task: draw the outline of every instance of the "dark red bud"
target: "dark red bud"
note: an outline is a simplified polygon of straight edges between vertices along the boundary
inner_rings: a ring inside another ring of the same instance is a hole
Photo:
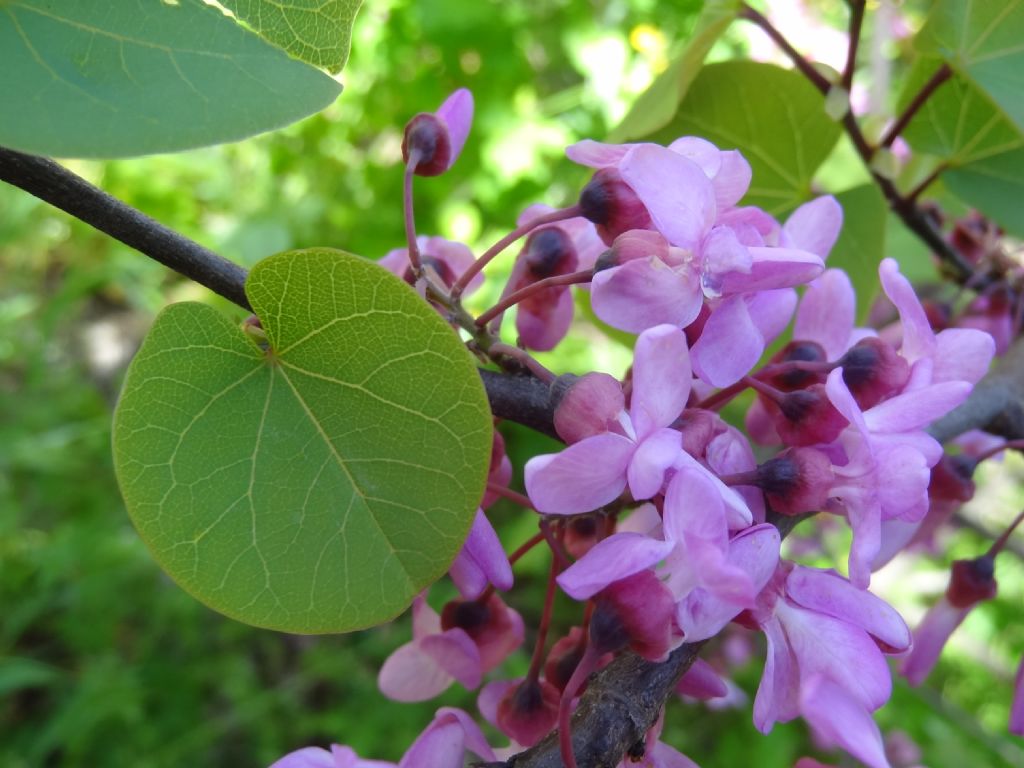
[[[977,460],[963,454],[952,456],[945,453],[937,464],[932,467],[928,492],[931,499],[937,501],[965,502],[973,498],[976,488],[973,479],[973,474],[977,466]]]
[[[532,746],[549,733],[557,722],[560,697],[560,691],[548,682],[527,678],[519,685],[509,690],[499,703],[497,713],[497,722],[503,732],[524,746]]]
[[[447,128],[442,120],[432,113],[420,113],[413,117],[406,126],[402,146],[403,160],[408,164],[411,153],[416,153],[418,160],[413,170],[417,176],[435,176],[444,173],[451,164],[451,144]]]
[[[986,555],[970,560],[958,560],[953,563],[950,581],[946,594],[949,603],[956,608],[967,608],[979,602],[993,598],[997,592],[997,583],[994,577],[994,559]]]
[[[615,378],[606,373],[592,372],[573,380],[569,387],[561,396],[554,413],[554,425],[557,433],[569,445],[590,436],[610,431],[618,424],[618,418],[625,405],[621,386]]]
[[[582,642],[582,627],[573,627],[567,636],[561,638],[552,646],[545,661],[544,672],[545,679],[560,691],[564,689],[583,656],[584,646]]]
[[[758,485],[763,491],[773,510],[782,514],[792,515],[821,510],[825,504],[834,476],[830,459],[819,451],[807,448],[794,448],[786,450],[757,468]]]
[[[867,410],[888,397],[900,391],[909,378],[910,370],[908,363],[894,349],[879,338],[872,337],[861,340],[840,359],[839,363],[842,367],[844,381],[862,410]]]
[[[785,394],[777,403],[778,408],[774,420],[774,425],[779,436],[785,445],[798,447],[832,442],[849,423],[832,404],[828,398],[823,384],[816,384],[807,389]]]
[[[477,636],[490,621],[491,615],[488,605],[477,600],[461,600],[457,599],[449,602],[443,607],[441,615],[441,625],[443,630],[455,628],[460,628],[467,632],[471,637]]]
[[[725,426],[715,412],[694,408],[687,408],[670,427],[681,432],[683,437],[682,446],[684,451],[690,455],[698,458],[704,456],[708,445],[713,438],[725,431]]]
[[[599,653],[614,652],[628,644],[632,650],[645,659],[653,661],[663,660],[670,649],[675,603],[673,595],[651,570],[645,570],[614,583],[598,593],[590,627],[590,642]]]
[[[797,362],[826,363],[827,358],[824,348],[818,343],[811,341],[792,341],[780,350],[770,361],[774,364],[778,363]],[[782,391],[787,392],[805,388],[816,383],[824,383],[826,376],[826,372],[807,371],[794,368],[761,379]]]
[[[638,229],[649,229],[653,226],[648,211],[632,189],[622,178],[620,173],[615,168],[603,168],[597,171],[581,193],[579,203],[583,216],[595,224],[598,233],[607,245],[611,245],[616,237],[629,230]]]
[[[568,274],[576,270],[578,259],[571,237],[561,228],[552,226],[535,230],[528,236],[522,257],[532,278],[531,282],[561,274]]]

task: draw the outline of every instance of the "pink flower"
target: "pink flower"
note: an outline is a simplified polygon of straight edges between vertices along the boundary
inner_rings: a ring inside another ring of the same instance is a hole
[[[413,117],[406,126],[402,146],[403,158],[406,163],[413,162],[413,172],[421,176],[434,176],[442,174],[452,166],[462,151],[472,123],[474,104],[472,94],[465,88],[454,91],[434,113],[421,113]]]
[[[512,589],[513,581],[513,574],[505,551],[497,535],[482,509],[478,509],[467,538],[449,570],[449,574],[464,599],[477,599],[490,583],[502,590]]]
[[[754,703],[754,722],[760,731],[767,733],[776,721],[784,722],[802,715],[816,733],[839,746],[873,768],[888,768],[880,732],[869,714],[887,702],[891,692],[891,681],[883,653],[901,652],[910,647],[910,633],[899,615],[879,598],[857,588],[836,574],[782,562],[768,586],[758,598],[758,606],[749,616],[767,634],[768,652],[764,673]]]
[[[528,493],[538,512],[550,514],[574,514],[594,510],[618,497],[627,485],[636,500],[649,499],[661,489],[665,473],[681,452],[681,434],[669,427],[684,409],[689,395],[691,376],[685,336],[679,328],[663,325],[647,330],[638,338],[633,369],[633,387],[629,412],[621,411],[616,429],[584,438],[559,453],[534,457],[525,466],[525,482]]]
[[[573,273],[577,268],[577,255],[570,236],[562,227],[546,226],[534,230],[530,233],[509,277],[506,293],[515,292],[543,279]],[[569,286],[554,286],[542,290],[517,303],[516,326],[521,341],[526,347],[541,351],[552,350],[567,333],[572,320],[574,307],[572,293]]]
[[[1024,736],[1024,659],[1023,657],[1016,673],[1014,688],[1014,695],[1011,707],[1009,723],[1009,731],[1019,736]]]
[[[435,275],[439,284],[449,287],[474,263],[475,257],[467,245],[437,236],[426,236],[422,235],[417,237],[417,244],[421,254],[420,258],[424,268]],[[415,282],[412,274],[407,248],[399,248],[390,251],[378,261],[379,265],[411,284]],[[472,278],[464,293],[468,294],[477,289],[483,284],[484,277],[481,272]]]
[[[398,763],[397,768],[462,768],[467,750],[483,760],[494,760],[495,756],[480,729],[463,710],[444,706],[438,710],[434,719],[409,748]],[[360,759],[351,748],[335,744],[330,751],[316,747],[307,747],[288,754],[272,764],[269,768],[396,768],[396,764],[390,762]]]

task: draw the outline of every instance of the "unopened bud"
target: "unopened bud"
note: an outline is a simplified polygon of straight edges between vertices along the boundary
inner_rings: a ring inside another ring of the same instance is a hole
[[[652,221],[646,208],[634,191],[622,178],[618,170],[608,167],[597,171],[581,193],[579,203],[583,217],[594,223],[599,234],[606,244],[611,245],[616,237],[631,229],[647,229],[652,227]]]
[[[949,603],[956,608],[967,608],[979,602],[993,598],[997,592],[997,583],[994,577],[994,561],[992,557],[985,555],[971,560],[958,560],[953,563],[950,581],[946,594]]]
[[[756,468],[758,485],[764,493],[773,510],[782,514],[792,515],[821,510],[824,506],[834,477],[830,460],[822,452],[807,448],[795,448],[787,450]]]
[[[908,363],[887,343],[876,337],[871,337],[862,340],[844,354],[839,363],[842,368],[844,381],[862,410],[867,410],[888,397],[900,391],[909,378],[910,370]]]

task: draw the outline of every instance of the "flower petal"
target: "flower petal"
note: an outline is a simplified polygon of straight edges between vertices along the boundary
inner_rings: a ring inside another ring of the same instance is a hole
[[[646,207],[657,229],[674,245],[694,249],[715,220],[716,204],[711,182],[697,164],[664,147],[644,144],[634,147],[623,159],[619,167],[622,176]]]
[[[656,431],[640,442],[627,469],[627,481],[633,498],[638,501],[652,498],[661,490],[667,470],[674,465],[677,456],[682,450],[682,435],[676,430],[665,428]]]
[[[789,246],[808,251],[825,259],[836,242],[843,223],[843,211],[836,199],[830,195],[820,197],[797,208],[789,217],[783,226],[784,239]]]
[[[922,306],[910,283],[899,271],[898,263],[893,258],[886,258],[880,263],[879,274],[884,292],[897,308],[902,322],[902,355],[911,363],[922,357],[933,357],[936,345],[935,336]]]
[[[585,555],[560,574],[556,580],[565,593],[578,600],[588,599],[612,583],[637,573],[653,566],[666,557],[674,548],[674,544],[633,533],[617,533],[599,542]]]
[[[914,632],[914,646],[911,652],[903,661],[900,672],[912,686],[919,685],[928,675],[936,663],[948,639],[969,613],[970,608],[956,608],[943,596],[929,609],[921,623]]]
[[[690,393],[692,375],[690,365],[690,357],[684,332],[679,327],[660,325],[643,332],[638,338],[634,353],[630,414],[638,439],[642,439],[656,430],[672,423],[684,409]]]
[[[699,137],[691,136],[685,136],[677,139],[668,145],[669,149],[697,164],[709,179],[713,179],[719,172],[722,164],[722,152],[711,142]]]
[[[750,316],[742,296],[732,296],[727,298],[713,310],[704,327],[700,337],[691,349],[691,360],[694,372],[704,381],[716,387],[726,387],[738,381],[751,370],[760,358],[764,348],[764,340]]]
[[[677,269],[670,267],[655,256],[644,259],[636,259],[619,266],[597,272],[592,279],[592,304],[595,314],[602,320],[612,326],[631,333],[638,333],[660,324],[684,327],[692,323],[699,313],[703,299],[697,276],[687,268]]]
[[[850,338],[854,325],[856,308],[855,293],[851,282],[845,271],[838,269],[828,269],[818,279],[809,285],[800,302],[794,325],[793,339],[816,342],[822,346],[829,361],[837,360],[850,347]]]
[[[450,145],[450,154],[449,167],[455,163],[463,148],[472,123],[474,108],[473,96],[468,89],[460,88],[451,94],[437,110],[436,115],[444,121],[448,130]]]
[[[730,150],[720,152],[721,166],[718,172],[712,179],[712,184],[718,209],[722,211],[735,206],[748,190],[752,177],[752,170],[748,162],[738,150]]]
[[[880,731],[868,711],[848,695],[847,691],[824,675],[816,675],[804,682],[801,691],[800,706],[803,716],[817,734],[830,742],[838,745],[871,768],[892,768],[886,758]]]
[[[586,139],[567,147],[565,151],[570,160],[579,164],[595,168],[600,168],[617,165],[627,153],[636,144],[608,144]]]
[[[613,433],[606,433],[587,438],[568,447],[560,453],[537,456],[529,460],[525,467],[525,483],[528,495],[538,511],[547,514],[573,514],[591,511],[617,498],[626,485],[626,469],[635,448],[635,443],[627,438]]]
[[[752,246],[747,249],[751,258],[750,270],[746,272],[733,271],[722,275],[720,291],[724,294],[729,294],[792,287],[804,284],[820,276],[824,270],[824,263],[819,256],[804,250],[776,247],[760,247]]]
[[[936,354],[932,382],[959,380],[975,383],[987,372],[995,352],[995,342],[992,336],[985,331],[963,328],[952,328],[941,331],[936,337]]]

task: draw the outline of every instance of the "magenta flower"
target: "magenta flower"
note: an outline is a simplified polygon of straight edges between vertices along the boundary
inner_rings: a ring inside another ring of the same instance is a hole
[[[555,226],[545,226],[531,231],[509,277],[505,293],[513,293],[546,278],[569,274],[577,270],[578,259],[572,239],[565,229]],[[516,325],[521,343],[532,350],[547,351],[553,349],[567,333],[572,320],[574,307],[570,286],[554,286],[538,291],[517,304]]]
[[[422,176],[434,176],[442,174],[452,166],[462,151],[472,123],[474,104],[471,92],[464,88],[453,91],[435,113],[420,113],[413,117],[406,126],[402,145],[403,159],[406,163],[413,163],[413,173]]]
[[[1024,658],[1022,658],[1015,677],[1014,690],[1014,695],[1011,707],[1009,723],[1009,731],[1019,736],[1024,736]]]
[[[633,369],[632,394],[629,412],[621,411],[615,430],[584,438],[559,453],[534,457],[525,466],[525,482],[527,491],[537,510],[547,514],[574,514],[594,510],[618,497],[628,485],[634,498],[640,500],[653,497],[661,488],[665,474],[682,451],[680,433],[668,428],[684,409],[690,392],[691,373],[685,336],[679,328],[663,325],[647,330],[638,338]]]
[[[466,712],[456,708],[444,707],[438,710],[434,719],[409,748],[397,764],[384,761],[360,759],[350,747],[334,744],[330,751],[316,747],[307,747],[288,754],[272,764],[269,768],[462,768],[467,750],[483,760],[496,759],[482,732]]]
[[[473,253],[466,245],[437,236],[426,236],[420,235],[417,239],[421,262],[426,270],[436,276],[438,284],[449,288],[476,261]],[[410,284],[415,283],[408,256],[408,248],[400,248],[389,251],[385,256],[378,260],[378,264]],[[484,277],[482,273],[474,276],[467,287],[464,293],[468,294],[477,289],[483,284]]]
[[[902,619],[888,604],[868,592],[860,590],[835,573],[782,562],[750,617],[766,634],[768,645],[765,669],[754,703],[754,722],[758,729],[767,734],[775,722],[785,722],[801,715],[817,733],[873,768],[888,768],[880,733],[870,714],[889,699],[892,684],[883,653],[899,653],[910,647],[910,633]]]
[[[496,533],[482,509],[478,509],[467,538],[449,570],[449,574],[464,599],[477,599],[490,583],[500,590],[510,590],[513,584],[513,574],[505,551]]]

